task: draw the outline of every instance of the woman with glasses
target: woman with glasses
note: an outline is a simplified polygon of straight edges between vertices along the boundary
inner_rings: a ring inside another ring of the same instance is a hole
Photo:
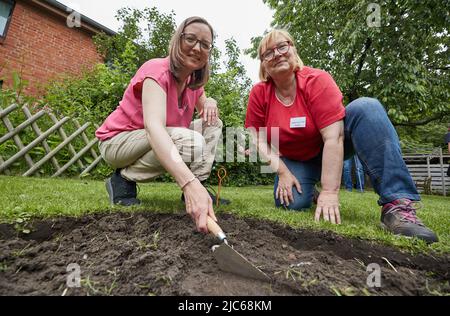
[[[341,224],[339,194],[344,156],[348,158],[357,153],[370,177],[376,193],[380,196],[381,216],[382,226],[395,234],[421,238],[430,243],[438,240],[437,236],[417,218],[415,204],[420,198],[414,183],[402,158],[398,137],[383,107],[376,99],[362,98],[355,100],[344,109],[342,94],[332,77],[325,71],[305,66],[299,57],[292,38],[285,30],[274,30],[266,35],[261,41],[258,51],[260,62],[260,83],[254,86],[250,94],[245,125],[250,131],[261,155],[270,163],[270,167],[277,173],[274,189],[274,197],[276,206],[294,210],[309,209],[312,205],[315,184],[320,181],[322,188],[317,200],[315,220],[319,221],[321,217],[326,221],[336,224]]]
[[[222,130],[222,123],[219,118],[219,111],[215,99],[205,97],[204,87],[209,78],[209,59],[214,37],[213,29],[207,21],[199,17],[190,17],[183,22],[172,37],[169,49],[170,53],[168,57],[149,60],[135,74],[125,92],[122,100],[117,108],[95,133],[100,142],[99,147],[104,160],[117,170],[106,182],[106,187],[111,203],[129,206],[138,204],[136,182],[148,182],[167,171],[173,176],[183,193],[182,198],[186,205],[186,209],[195,222],[198,230],[207,233],[207,215],[216,220],[213,209],[213,195],[207,191],[202,182],[208,178],[213,164],[216,149]],[[192,121],[195,109],[202,119]],[[229,202],[223,199],[222,203]]]

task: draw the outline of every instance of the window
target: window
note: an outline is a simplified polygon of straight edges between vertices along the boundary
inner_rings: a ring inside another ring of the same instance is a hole
[[[15,1],[11,0],[0,0],[0,40],[1,40],[5,39],[8,28],[11,18],[15,3]]]

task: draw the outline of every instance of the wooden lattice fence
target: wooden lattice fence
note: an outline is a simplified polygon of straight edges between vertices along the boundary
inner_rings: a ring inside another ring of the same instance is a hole
[[[64,117],[60,119],[50,112],[43,110],[33,114],[26,105],[21,108],[25,117],[23,122],[14,126],[8,115],[15,114],[20,108],[17,104],[13,104],[5,109],[0,108],[0,118],[6,128],[6,133],[0,133],[0,146],[9,141],[15,144],[16,152],[5,157],[5,152],[0,152],[0,174],[10,174],[12,166],[19,161],[24,160],[27,166],[27,170],[21,175],[26,176],[32,176],[49,164],[53,167],[45,169],[51,169],[51,177],[57,177],[62,175],[72,166],[76,164],[80,174],[82,176],[90,172],[101,162],[102,158],[98,151],[97,147],[98,139],[92,135],[91,139],[87,136],[86,131],[92,125],[89,122],[82,125],[75,119]],[[35,162],[30,152],[38,147],[41,147],[43,155]],[[43,132],[37,122],[43,122],[45,118],[47,122],[46,126],[50,121],[52,125]],[[34,139],[26,145],[23,140],[25,133],[29,136],[31,132]],[[70,159],[65,155],[64,159],[58,157],[63,150],[70,154]],[[74,142],[81,143],[83,146],[73,146]],[[52,146],[50,146],[48,140],[52,136]],[[68,129],[75,131],[68,134]],[[90,160],[90,164],[85,162]],[[90,156],[88,160],[86,156]]]

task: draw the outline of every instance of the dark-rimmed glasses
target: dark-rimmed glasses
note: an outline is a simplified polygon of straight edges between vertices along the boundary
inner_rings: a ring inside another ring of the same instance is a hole
[[[208,52],[211,51],[212,47],[213,47],[212,43],[206,41],[200,40],[196,37],[196,35],[189,33],[182,33],[181,36],[185,43],[187,45],[190,47],[194,47],[197,43],[201,43],[200,44],[201,49]]]
[[[275,49],[281,55],[283,55],[287,53],[292,45],[290,41],[286,41],[279,43],[277,46],[271,49],[266,50],[261,56],[262,60],[269,62],[274,59],[275,55]]]

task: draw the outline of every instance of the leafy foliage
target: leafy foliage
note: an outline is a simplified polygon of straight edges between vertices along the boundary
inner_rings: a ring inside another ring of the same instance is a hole
[[[151,58],[164,57],[168,55],[168,49],[171,37],[174,32],[176,27],[175,20],[175,13],[165,14],[158,11],[156,7],[139,10],[126,7],[119,10],[116,15],[116,19],[124,24],[115,36],[109,36],[105,34],[98,35],[94,39],[98,49],[105,57],[107,63],[111,63],[118,64],[125,68],[134,65],[129,71],[130,75],[134,73],[133,68],[136,69],[141,65]],[[130,44],[134,45],[136,49],[132,59],[124,58],[123,52],[129,48]],[[142,23],[146,24],[144,28],[141,27]]]
[[[305,64],[326,70],[332,74],[349,102],[361,96],[370,96],[378,98],[386,107],[391,118],[396,125],[422,125],[449,115],[450,85],[449,65],[450,55],[448,48],[450,38],[448,33],[450,2],[443,0],[418,1],[412,0],[377,1],[379,8],[372,11],[371,1],[349,0],[305,0],[299,1],[263,0],[275,12],[273,26],[286,29],[294,36],[299,53]],[[251,51],[254,57],[260,37],[254,37]],[[370,27],[377,24],[371,22],[379,22],[381,27]]]
[[[42,100],[37,100],[34,96],[29,96],[23,93],[29,82],[21,79],[20,74],[14,72],[12,75],[12,87],[0,90],[0,104],[3,109],[13,104],[18,105],[17,109],[8,114],[7,119],[11,123],[12,127],[16,127],[23,123],[28,118],[21,109],[25,105],[33,115],[40,110],[58,115],[47,105],[43,105]],[[6,161],[19,152],[20,149],[18,145],[19,140],[26,146],[36,139],[37,135],[34,128],[38,128],[44,132],[51,128],[55,124],[48,115],[44,115],[31,126],[28,126],[17,134],[20,139],[9,139],[0,144],[0,150],[2,158]],[[36,164],[47,155],[48,151],[41,143],[33,147],[27,154]],[[16,174],[21,175],[30,168],[25,159],[20,159],[12,163],[8,168],[9,172],[14,175]],[[54,149],[64,141],[58,131],[55,131],[48,136],[45,141],[50,151]],[[58,152],[54,157],[58,162],[60,166],[64,166],[73,156],[67,147]],[[55,166],[51,163],[45,163],[40,170],[35,173],[41,176],[48,176],[54,174],[57,170]],[[77,153],[87,145],[80,137],[73,139],[71,143]],[[103,177],[108,173],[105,163],[100,163],[96,169],[95,175]],[[71,176],[79,174],[81,170],[77,164],[68,168],[65,173],[65,176]],[[65,131],[69,136],[78,129],[73,121],[63,126]],[[87,153],[81,158],[81,162],[86,166],[92,163],[94,158]],[[5,124],[0,124],[0,135],[5,135],[9,131]],[[93,125],[86,130],[87,133],[92,135],[95,129]]]
[[[251,86],[251,81],[247,76],[244,66],[239,62],[240,51],[234,39],[230,39],[226,41],[226,59],[223,65],[225,71],[221,72],[219,61],[221,57],[221,53],[217,49],[212,58],[212,68],[210,80],[205,88],[206,94],[215,98],[219,105],[221,115],[223,118],[224,126],[228,127],[235,126],[233,127],[242,126],[245,118],[245,111],[249,93]]]
[[[223,139],[223,145],[225,146],[227,142],[226,128],[239,128],[243,129],[248,98],[249,93],[252,85],[251,80],[247,77],[245,69],[241,62],[239,61],[240,51],[234,39],[225,40],[226,48],[226,57],[221,68],[220,64],[221,54],[217,49],[212,55],[211,64],[211,77],[205,89],[206,93],[216,99],[218,103],[222,120],[224,124]],[[228,172],[228,184],[239,186],[254,184],[267,184],[273,182],[273,174],[264,175],[260,173],[260,163],[238,162],[237,157],[240,149],[235,148],[234,155],[234,162],[225,162],[217,164],[213,167],[210,183],[217,184],[218,179],[215,175],[220,167],[225,167]],[[223,160],[226,161],[225,150]]]
[[[43,99],[43,104],[47,104],[54,110],[64,114],[82,118],[86,121],[95,122],[99,124],[118,106],[132,77],[140,66],[151,58],[166,57],[170,40],[175,28],[174,13],[168,14],[159,13],[156,8],[147,8],[142,11],[129,8],[124,8],[118,11],[116,18],[124,24],[115,36],[108,36],[104,34],[97,35],[94,39],[98,49],[106,58],[107,64],[99,64],[92,70],[88,70],[78,77],[69,77],[64,80],[55,81],[48,87],[47,92]],[[141,29],[140,25],[142,21],[146,22],[145,28]]]
[[[446,143],[445,145],[444,139],[447,132],[447,126],[444,124],[440,124],[433,122],[424,126],[408,127],[397,127],[398,132],[402,148],[406,151],[412,152],[416,152],[420,149],[431,149],[441,147],[445,155],[448,151],[448,147]]]
[[[23,80],[18,72],[14,71],[11,75],[12,88],[4,88],[0,89],[0,105],[1,109],[5,109],[14,104],[22,106],[29,102],[32,102],[33,98],[22,94],[26,86],[27,88],[28,82]],[[17,152],[18,148],[14,141],[10,140],[0,144],[0,152],[2,157],[5,161]],[[16,115],[17,110],[6,116],[13,126],[17,126],[25,119],[24,115]],[[0,135],[2,136],[8,133],[9,131],[3,122],[0,126]],[[18,167],[22,169],[26,167],[25,163],[20,162],[15,164],[11,167]],[[6,77],[2,76],[1,79],[7,79]],[[18,134],[23,138],[23,135]]]

